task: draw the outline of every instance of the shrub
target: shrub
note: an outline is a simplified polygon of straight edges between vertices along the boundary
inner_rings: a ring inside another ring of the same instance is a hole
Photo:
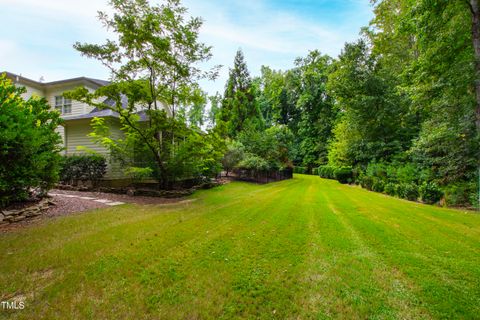
[[[384,193],[386,193],[388,195],[394,196],[396,193],[396,185],[393,183],[386,183],[384,187]]]
[[[238,164],[238,168],[242,169],[258,171],[265,171],[269,170],[268,162],[264,159],[256,155],[249,153],[247,153],[242,161]]]
[[[226,172],[226,176],[228,176],[229,172],[244,158],[245,154],[245,147],[240,142],[233,140],[227,140],[227,149],[221,161],[223,168]]]
[[[334,170],[334,175],[335,179],[344,184],[347,183],[351,183],[353,179],[353,174],[352,167],[339,167]]]
[[[428,182],[424,182],[419,188],[419,192],[421,200],[426,203],[431,204],[432,204],[436,203],[440,201],[443,195],[443,194],[442,190],[438,187],[438,185],[432,182],[426,183]]]
[[[318,168],[313,168],[312,171],[312,175],[318,175]]]
[[[141,182],[142,181],[152,176],[153,170],[152,168],[148,167],[143,167],[145,168],[139,167],[128,167],[128,168],[124,170],[125,175],[129,176],[131,180],[135,183]]]
[[[59,153],[61,149],[61,136],[54,130],[62,123],[58,112],[52,110],[45,99],[32,98],[25,101],[20,94],[25,92],[25,88],[16,88],[4,75],[0,75],[0,207],[4,207],[14,202],[26,200],[34,193],[43,196],[58,180],[58,174],[60,167],[61,157]]]
[[[335,169],[335,167],[326,165],[322,166],[321,165],[318,169],[318,173],[321,178],[330,179],[335,179],[334,173]]]
[[[365,171],[365,175],[369,176],[370,177],[380,178],[382,180],[386,180],[387,178],[387,172],[388,166],[383,163],[375,163],[371,162],[373,163],[369,163]]]
[[[383,181],[379,179],[374,179],[373,182],[372,187],[372,191],[379,192],[381,192],[380,193],[384,191],[385,186]]]
[[[358,167],[354,167],[352,171],[353,177],[353,182],[357,184],[361,183],[359,182],[361,174],[362,176],[362,171],[361,167],[357,166]]]
[[[412,183],[408,184],[406,184],[404,198],[410,200],[414,201],[418,199],[419,197],[419,192],[418,187],[416,184]]]
[[[408,163],[398,167],[396,171],[396,178],[399,183],[404,183],[408,184],[415,183],[419,180],[420,174],[420,173],[416,166]]]
[[[475,183],[467,182],[458,182],[460,183],[450,184],[444,188],[445,202],[447,206],[476,206],[478,201],[477,200],[477,187]]]
[[[296,166],[293,168],[293,172],[297,174],[307,174],[308,169],[306,167]]]
[[[363,174],[365,175],[361,175],[359,179],[360,185],[364,188],[368,190],[372,190],[374,181],[374,178],[370,176]]]
[[[87,155],[74,155],[65,157],[63,167],[61,173],[61,180],[63,183],[76,185],[80,181],[90,181],[94,187],[97,185],[99,180],[105,175],[107,166],[106,160],[103,156],[95,154],[91,154]]]
[[[405,193],[404,188],[405,190],[405,184],[396,184],[395,187],[395,195],[401,198],[403,198],[403,196]]]
[[[396,190],[396,195],[400,197],[409,200],[413,200],[411,201],[417,200],[419,196],[419,192],[418,187],[416,184],[410,183],[401,183],[397,185]]]

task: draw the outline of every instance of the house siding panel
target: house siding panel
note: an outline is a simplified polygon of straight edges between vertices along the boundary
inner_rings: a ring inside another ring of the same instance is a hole
[[[60,96],[66,91],[75,89],[79,85],[72,85],[68,86],[63,86],[56,88],[48,89],[46,93],[46,97],[49,104],[53,109],[55,106],[55,97]],[[71,113],[65,114],[62,116],[76,116],[85,114],[90,112],[95,108],[93,107],[81,102],[73,100],[72,103],[72,108]],[[86,88],[90,91],[95,91],[91,88]]]
[[[90,119],[83,120],[69,121],[66,124],[66,155],[83,154],[86,152],[77,146],[81,146],[103,155],[107,158],[107,165],[108,163],[107,173],[104,179],[117,179],[124,178],[123,171],[119,163],[110,160],[108,150],[92,141],[91,137],[87,136],[93,131],[90,125]],[[111,131],[112,137],[117,138],[123,136],[118,120],[108,119],[108,123]]]
[[[45,97],[45,94],[43,90],[36,88],[23,84],[16,84],[20,87],[22,87],[23,86],[26,90],[27,91],[20,96],[26,100],[34,96],[37,97]]]
[[[67,114],[62,114],[62,118],[66,118],[64,125],[57,128],[56,131],[61,135],[64,149],[63,153],[68,156],[71,155],[84,153],[87,151],[77,148],[81,146],[105,156],[108,164],[107,173],[104,179],[120,179],[125,178],[123,171],[119,163],[110,161],[109,156],[109,152],[103,147],[94,143],[88,135],[92,130],[90,123],[91,119],[71,120],[67,120],[71,116],[78,116],[87,114],[93,111],[94,107],[78,101],[72,100],[71,112]],[[55,96],[62,96],[64,92],[69,91],[81,86],[85,87],[91,92],[98,88],[97,84],[78,78],[60,83],[38,83],[34,85],[35,81],[27,79],[11,74],[10,77],[17,86],[22,86],[26,88],[26,92],[21,96],[25,99],[36,96],[45,98],[52,109],[55,109]],[[108,118],[107,122],[110,127],[112,138],[118,138],[123,136],[118,119]],[[105,98],[100,98],[95,102],[101,102]]]

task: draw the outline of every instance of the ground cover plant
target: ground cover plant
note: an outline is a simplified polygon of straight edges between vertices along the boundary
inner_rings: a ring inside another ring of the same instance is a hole
[[[410,202],[310,175],[296,175],[294,179],[263,185],[235,182],[214,189],[198,192],[182,203],[159,206],[127,205],[46,221],[36,226],[0,235],[0,256],[9,258],[0,260],[0,300],[24,297],[26,309],[0,313],[0,318],[17,319],[92,319],[174,319],[197,318],[209,319],[228,318],[283,319],[289,318],[456,319],[475,319],[480,311],[480,216],[471,212],[442,208]]]

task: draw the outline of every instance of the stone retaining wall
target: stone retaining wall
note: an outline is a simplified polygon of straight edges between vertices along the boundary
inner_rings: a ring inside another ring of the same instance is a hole
[[[50,204],[52,204],[51,199],[46,198],[31,206],[19,209],[5,210],[5,209],[0,211],[0,225],[3,225],[22,221],[31,218],[41,215],[46,210],[49,208]]]

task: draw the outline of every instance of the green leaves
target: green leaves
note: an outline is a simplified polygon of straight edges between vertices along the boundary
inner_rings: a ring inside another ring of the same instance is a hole
[[[62,142],[60,135],[54,130],[62,123],[58,111],[51,111],[50,107],[45,99],[33,98],[25,101],[20,94],[25,92],[25,88],[16,88],[4,75],[0,75],[0,208],[13,202],[25,200],[33,189],[39,189],[41,193],[45,192],[55,184],[58,179],[61,146]]]
[[[74,99],[87,103],[100,109],[109,109],[117,113],[124,136],[120,138],[111,136],[107,125],[100,120],[94,120],[92,137],[109,149],[114,157],[127,167],[138,168],[151,167],[154,176],[165,186],[177,179],[197,177],[203,175],[215,175],[218,170],[222,147],[214,134],[197,132],[203,124],[205,100],[205,96],[197,84],[200,79],[215,78],[218,67],[204,71],[198,66],[211,58],[211,48],[198,40],[198,33],[203,21],[199,18],[187,17],[187,10],[178,0],[168,0],[159,5],[151,5],[146,0],[111,0],[110,4],[113,10],[113,16],[102,12],[98,13],[100,21],[117,35],[116,40],[107,40],[103,45],[75,43],[74,47],[83,55],[98,60],[111,71],[111,83],[91,93],[84,89],[78,89],[68,94]],[[218,146],[217,151],[211,146]]]
[[[235,138],[239,133],[248,128],[252,128],[259,129],[263,128],[263,121],[261,113],[256,100],[256,96],[257,92],[249,73],[242,51],[238,49],[234,61],[234,65],[230,72],[222,102],[222,104],[219,115],[219,120],[225,124],[228,137]]]

